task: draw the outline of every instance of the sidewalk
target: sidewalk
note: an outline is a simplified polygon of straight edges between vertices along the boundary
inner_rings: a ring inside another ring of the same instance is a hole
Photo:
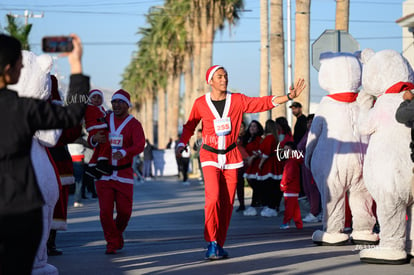
[[[384,265],[372,265],[361,263],[358,254],[360,247],[350,245],[337,247],[317,246],[312,243],[311,238],[313,231],[320,228],[322,224],[304,224],[304,229],[300,230],[293,228],[286,230],[279,229],[283,217],[283,213],[274,218],[266,218],[258,216],[246,217],[234,211],[225,248],[231,254],[229,259],[211,262],[203,259],[207,243],[203,240],[204,206],[204,186],[192,179],[190,186],[184,186],[175,176],[146,182],[135,186],[133,215],[125,234],[125,247],[115,255],[105,255],[105,243],[99,220],[99,208],[97,199],[83,200],[84,207],[73,209],[73,196],[69,197],[68,232],[58,232],[57,244],[65,253],[61,256],[49,257],[49,263],[56,266],[61,274],[206,274],[331,274],[414,274],[414,267],[408,264],[396,266]],[[246,205],[250,203],[250,198],[246,197]],[[235,209],[239,206],[236,199]]]

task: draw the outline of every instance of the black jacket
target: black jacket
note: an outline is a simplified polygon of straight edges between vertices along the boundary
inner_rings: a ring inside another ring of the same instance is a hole
[[[66,101],[71,105],[64,107],[54,105],[49,102],[28,98],[20,98],[16,92],[8,89],[0,89],[0,127],[1,131],[0,138],[0,215],[4,215],[17,214],[29,211],[42,206],[44,203],[42,195],[37,184],[30,156],[32,137],[37,130],[44,129],[51,129],[72,127],[80,123],[84,113],[85,107],[85,99],[89,90],[89,78],[80,74],[71,76],[68,96]]]

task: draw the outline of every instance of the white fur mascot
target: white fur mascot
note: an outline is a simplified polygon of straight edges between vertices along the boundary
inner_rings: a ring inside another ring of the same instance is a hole
[[[61,134],[61,130],[48,130],[46,131],[37,131],[34,136],[32,141],[31,156],[36,178],[45,201],[43,208],[43,232],[41,241],[35,259],[32,274],[58,274],[57,268],[47,263],[47,247],[46,245],[49,234],[52,221],[54,208],[59,196],[59,192],[57,178],[56,174],[45,147],[52,147],[56,144]],[[20,97],[30,97],[45,100],[50,99],[51,89],[50,71],[53,63],[52,58],[48,55],[44,55],[36,56],[33,52],[23,51],[23,67],[18,84],[10,85],[10,88],[18,92]]]
[[[360,255],[361,261],[370,263],[401,264],[405,263],[407,259],[407,254],[414,256],[413,198],[411,187],[412,170],[413,164],[410,157],[411,151],[409,147],[411,139],[411,130],[403,124],[397,122],[395,118],[396,111],[403,100],[403,91],[413,89],[414,74],[410,65],[399,53],[393,50],[384,50],[376,53],[370,49],[362,51],[361,58],[363,65],[362,83],[363,89],[357,98],[361,108],[359,123],[361,132],[370,136],[364,164],[364,180],[367,187],[377,204],[377,214],[380,227],[380,242],[378,247],[361,250]],[[408,221],[405,220],[408,214]],[[375,105],[373,102],[376,97]]]
[[[364,152],[367,145],[367,139],[358,133],[357,121],[359,110],[356,100],[361,82],[361,65],[357,57],[350,53],[334,53],[328,52],[322,54],[320,58],[319,85],[330,94],[322,99],[315,115],[307,141],[305,161],[306,166],[310,168],[321,195],[323,214],[323,230],[318,230],[313,233],[312,240],[318,245],[342,245],[348,242],[350,236],[343,232],[345,221],[345,197],[347,192],[349,197],[349,203],[352,214],[353,230],[351,237],[354,243],[361,244],[377,244],[379,235],[372,233],[376,220],[372,210],[373,201],[362,180],[362,169]]]

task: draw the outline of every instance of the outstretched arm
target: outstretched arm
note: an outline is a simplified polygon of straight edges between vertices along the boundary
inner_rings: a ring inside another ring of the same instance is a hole
[[[289,92],[287,95],[275,97],[273,100],[273,103],[276,104],[281,104],[298,97],[302,92],[306,86],[305,82],[303,78],[299,78],[295,83],[295,85],[289,88]]]

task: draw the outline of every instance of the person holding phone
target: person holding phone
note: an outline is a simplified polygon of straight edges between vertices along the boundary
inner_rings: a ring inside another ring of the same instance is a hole
[[[22,66],[22,49],[21,44],[16,38],[0,33],[0,116],[4,119],[0,120],[0,127],[3,133],[0,137],[0,263],[0,274],[31,274],[34,258],[39,245],[42,233],[42,208],[44,201],[35,177],[30,155],[32,140],[34,133],[41,129],[69,128],[79,124],[84,114],[86,99],[86,94],[89,90],[89,77],[83,75],[81,62],[82,50],[80,39],[74,34],[74,51],[67,54],[72,74],[70,78],[69,92],[67,101],[70,103],[66,108],[47,101],[19,97],[15,91],[8,89],[8,85],[18,83]]]
[[[176,152],[178,158],[181,154],[200,121],[203,121],[202,135],[204,142],[200,151],[200,156],[205,182],[205,217],[204,238],[209,243],[205,259],[214,260],[228,257],[228,253],[223,248],[226,238],[228,227],[230,222],[237,183],[237,170],[244,165],[240,152],[236,148],[236,144],[240,127],[243,117],[243,113],[252,113],[266,111],[299,96],[305,86],[304,80],[299,78],[294,87],[290,88],[290,93],[282,96],[249,97],[240,93],[227,92],[228,76],[226,69],[219,64],[208,68],[206,75],[206,81],[211,87],[211,91],[195,100],[188,120],[183,127],[183,131]]]

